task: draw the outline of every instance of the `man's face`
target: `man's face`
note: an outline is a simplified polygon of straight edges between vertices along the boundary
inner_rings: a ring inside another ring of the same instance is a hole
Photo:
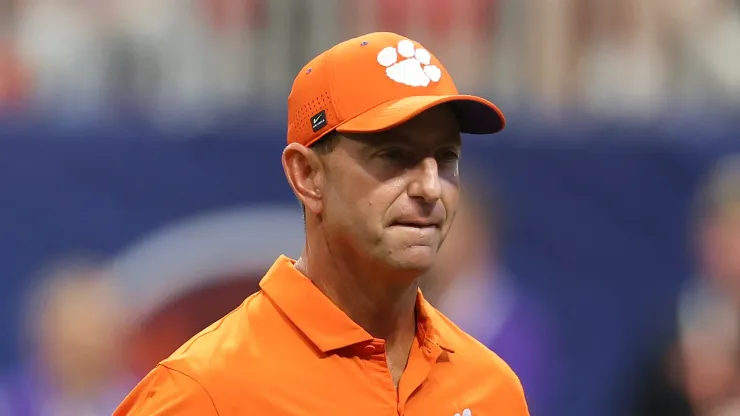
[[[351,250],[355,256],[380,261],[393,268],[424,272],[431,266],[452,222],[458,205],[458,163],[461,147],[460,131],[452,111],[445,105],[429,110],[391,131],[373,134],[353,135],[340,139],[333,151],[322,157],[326,169],[323,190],[324,206],[321,214],[323,227],[331,250]]]

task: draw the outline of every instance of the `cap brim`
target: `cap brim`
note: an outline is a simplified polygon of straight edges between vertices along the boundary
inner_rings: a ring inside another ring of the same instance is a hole
[[[504,127],[506,123],[504,116],[500,109],[487,100],[480,97],[467,95],[448,95],[444,96],[416,96],[406,97],[386,102],[371,109],[337,126],[336,131],[346,133],[366,133],[384,131],[400,125],[430,108],[447,103],[451,105],[457,117],[462,133],[473,134],[491,134],[500,132]]]

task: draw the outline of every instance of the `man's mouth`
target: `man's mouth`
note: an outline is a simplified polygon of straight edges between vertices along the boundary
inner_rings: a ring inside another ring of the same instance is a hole
[[[397,221],[392,224],[392,226],[405,227],[409,228],[424,229],[433,229],[439,227],[439,223],[428,221],[418,220],[420,221]]]

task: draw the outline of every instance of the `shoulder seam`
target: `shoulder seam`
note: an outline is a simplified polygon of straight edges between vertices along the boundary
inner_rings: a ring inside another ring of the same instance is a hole
[[[183,353],[187,352],[199,339],[205,336],[213,333],[221,327],[224,323],[226,319],[236,312],[241,309],[244,304],[242,303],[236,308],[232,310],[222,318],[218,321],[218,325],[210,330],[206,332],[201,333],[194,338],[188,344],[183,351]]]
[[[216,416],[220,416],[220,415],[215,404],[215,402],[204,386],[196,379],[192,376],[182,371],[168,366],[164,364],[158,364],[170,371],[180,374],[190,379],[198,385],[203,391],[209,399],[214,409]]]

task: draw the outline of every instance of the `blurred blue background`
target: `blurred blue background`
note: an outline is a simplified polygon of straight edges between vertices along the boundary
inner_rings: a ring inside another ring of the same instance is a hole
[[[735,1],[694,1],[476,0],[436,1],[240,0],[166,1],[0,0],[0,331],[0,365],[6,380],[0,387],[0,414],[82,414],[76,410],[101,401],[89,414],[104,414],[152,364],[255,290],[257,280],[278,254],[298,255],[303,241],[300,210],[283,175],[279,157],[286,140],[285,101],[294,75],[305,61],[344,38],[375,30],[395,30],[419,40],[445,63],[462,91],[490,97],[508,115],[509,127],[498,137],[466,137],[462,170],[474,176],[481,193],[496,189],[496,221],[489,233],[498,249],[494,269],[505,268],[519,291],[534,302],[548,337],[510,342],[512,351],[527,351],[533,342],[546,351],[548,371],[535,369],[523,382],[558,387],[530,398],[534,415],[740,415],[734,404],[740,394],[740,361],[718,366],[707,353],[692,356],[690,351],[740,351],[729,328],[688,340],[682,298],[696,280],[731,299],[740,277],[728,263],[740,257],[738,221],[723,214],[737,211],[740,192],[721,192],[700,222],[717,217],[725,243],[696,244],[694,200],[718,162],[739,151],[740,51],[740,6]],[[727,304],[730,317],[740,317],[735,301],[711,297],[711,305]],[[711,261],[729,269],[713,284]],[[475,326],[492,327],[493,318],[480,311]],[[740,189],[739,175],[729,175],[724,188]],[[91,288],[102,281],[112,293],[104,296]],[[691,367],[726,369],[696,376]],[[88,366],[83,362],[99,352],[100,358]]]

